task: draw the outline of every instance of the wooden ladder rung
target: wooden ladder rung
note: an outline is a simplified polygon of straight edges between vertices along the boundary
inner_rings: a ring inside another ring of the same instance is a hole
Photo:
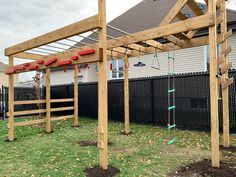
[[[229,79],[224,81],[221,85],[222,85],[222,89],[224,89],[229,88],[227,87],[233,83],[233,78],[229,78]]]
[[[227,55],[232,51],[232,47],[230,46],[228,47],[224,50],[223,50],[221,54],[223,55]]]
[[[102,141],[98,141],[97,143],[97,147],[103,149],[104,147],[104,145]]]
[[[221,69],[221,74],[225,74],[231,67],[232,69],[232,62],[227,63],[229,64],[224,65]]]

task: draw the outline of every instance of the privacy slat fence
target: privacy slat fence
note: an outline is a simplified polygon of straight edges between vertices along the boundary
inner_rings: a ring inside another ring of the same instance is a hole
[[[210,106],[209,95],[209,73],[194,73],[190,74],[177,75],[176,79],[176,122],[177,128],[201,130],[210,130],[210,115],[209,110]],[[151,124],[163,126],[167,126],[167,77],[163,76],[164,77],[158,77],[135,79],[130,79],[130,121],[136,123]],[[97,83],[84,83],[79,85],[79,114],[80,116],[97,118],[98,87]],[[109,120],[122,121],[124,120],[124,99],[123,80],[117,80],[115,81],[110,81],[108,85],[109,96],[108,100],[109,106]],[[230,123],[230,128],[232,132],[236,132],[236,85],[232,84],[229,89]],[[73,98],[73,85],[69,85],[51,86],[51,99],[58,99]],[[32,88],[15,88],[15,100],[23,100],[32,99],[30,95],[34,92]],[[60,112],[61,115],[70,114],[69,108],[74,104],[66,101],[66,103],[61,102],[59,103],[53,103],[53,108],[63,107],[67,107],[68,111],[64,112]],[[27,104],[25,105],[17,105],[17,111],[24,110],[27,105],[29,109],[37,109],[37,108]],[[221,103],[219,107],[220,123],[220,127],[222,130],[222,109]],[[231,71],[230,74],[235,80],[236,76],[236,71]],[[7,87],[5,91],[7,95]]]

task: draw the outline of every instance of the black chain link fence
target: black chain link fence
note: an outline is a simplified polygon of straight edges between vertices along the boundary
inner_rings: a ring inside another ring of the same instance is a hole
[[[200,130],[210,130],[210,111],[209,74],[204,72],[202,73],[194,73],[177,75],[175,79],[176,99],[176,122],[177,128]],[[150,124],[161,126],[167,126],[168,117],[168,113],[167,109],[168,105],[167,101],[168,95],[167,91],[168,87],[167,83],[169,79],[165,76],[157,77],[136,79],[132,79],[129,81],[130,103],[130,121],[135,123]],[[98,112],[98,83],[84,83],[79,85],[79,115],[85,117],[92,117],[97,118]],[[110,120],[120,121],[124,121],[124,84],[123,80],[116,80],[114,81],[109,81],[108,88],[108,101],[109,105],[108,114]],[[230,128],[232,132],[236,132],[236,91],[236,86],[235,83],[230,86],[229,91],[230,124]],[[51,89],[51,99],[68,98],[73,98],[74,93],[72,84],[68,85],[52,86]],[[33,92],[31,88],[15,88],[15,100],[24,100],[31,99],[29,95]],[[221,99],[219,106],[220,129],[222,130],[222,108]],[[70,106],[74,103],[55,103],[53,107]],[[230,71],[229,75],[235,79],[236,75],[236,71]],[[17,110],[25,110],[25,105],[20,105]],[[31,105],[26,105],[32,107],[29,109],[36,109]],[[44,90],[44,96],[45,94],[45,88]]]

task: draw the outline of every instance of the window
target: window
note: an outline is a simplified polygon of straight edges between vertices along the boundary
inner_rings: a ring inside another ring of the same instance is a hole
[[[124,77],[124,64],[123,60],[113,60],[111,61],[112,67],[111,66],[112,70],[110,72],[110,78],[113,79],[119,79]]]
[[[209,71],[209,45],[206,45],[204,48],[204,57],[205,63],[204,61],[205,64],[204,69],[205,71]],[[221,47],[219,44],[217,47],[217,55],[220,56],[221,51]]]

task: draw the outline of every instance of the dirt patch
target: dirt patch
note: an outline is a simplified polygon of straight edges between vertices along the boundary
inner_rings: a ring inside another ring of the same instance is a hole
[[[182,167],[175,172],[172,173],[167,176],[176,177],[193,177],[191,176],[200,177],[204,177],[208,176],[213,177],[231,177],[236,176],[236,162],[233,164],[220,163],[220,168],[212,168],[210,160],[204,159],[204,160],[194,163],[191,164],[185,167]]]
[[[86,177],[113,177],[121,171],[113,166],[109,165],[107,170],[103,170],[98,166],[90,168],[85,169]]]
[[[227,151],[234,153],[236,153],[236,146],[224,147],[221,145],[220,146],[220,150]]]
[[[97,141],[79,141],[78,143],[81,147],[92,146],[97,146]],[[109,147],[110,146],[114,144],[113,142],[108,142]]]
[[[119,133],[119,134],[128,136],[132,134],[134,133],[131,131],[128,133],[127,133],[123,131]]]

